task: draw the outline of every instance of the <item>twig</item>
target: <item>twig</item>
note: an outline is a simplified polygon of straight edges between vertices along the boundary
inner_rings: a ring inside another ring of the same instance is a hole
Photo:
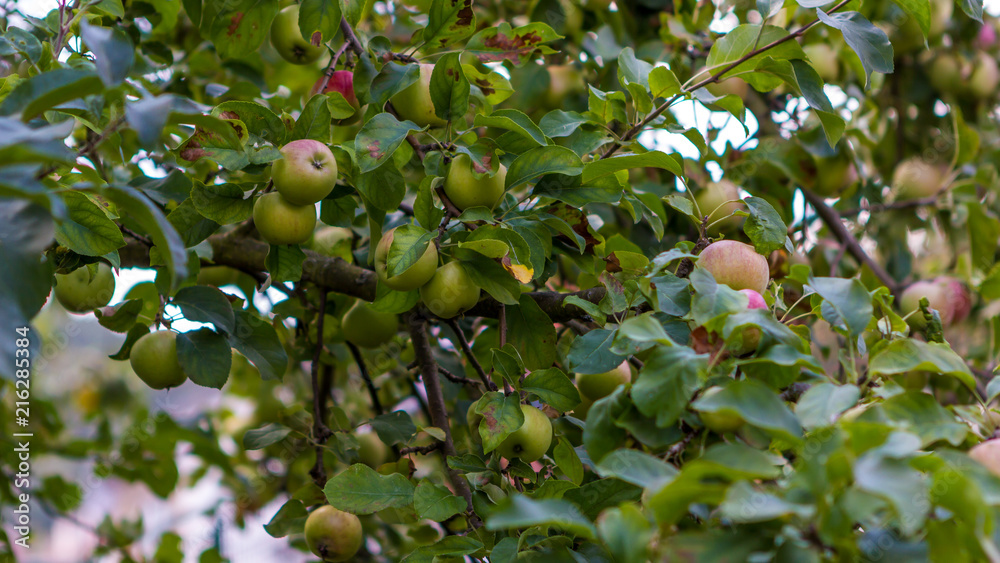
[[[323,333],[327,302],[327,295],[326,291],[320,291],[318,316],[317,321],[317,335],[310,370],[313,395],[313,437],[316,443],[315,453],[316,457],[315,464],[309,472],[315,483],[321,488],[325,486],[326,480],[326,473],[323,458],[324,449],[323,445],[332,433],[325,423],[325,397],[322,390],[319,371],[321,363],[321,355],[324,347],[323,340]]]
[[[124,113],[110,123],[98,136],[92,138],[79,149],[77,153],[77,157],[88,156],[97,146],[100,143],[113,133],[126,122]],[[38,172],[35,178],[41,180],[56,170],[59,166],[52,165]]]
[[[470,345],[463,332],[454,319],[449,319],[446,322],[455,334],[462,350],[470,364],[471,364],[485,386],[487,390],[495,391],[499,388],[492,382],[473,352]]]
[[[400,450],[400,455],[407,455],[412,453],[427,454],[439,450],[442,446],[442,442],[436,440],[434,443],[424,446],[414,446],[402,448]]]
[[[452,217],[458,217],[461,215],[461,211],[451,201],[445,193],[442,187],[439,186],[435,191],[444,205],[446,210],[446,214]]]
[[[477,387],[482,384],[478,381],[455,374],[442,366],[438,365],[438,372],[446,378],[453,382]],[[417,367],[417,362],[415,361],[410,363],[407,367],[408,371]]]
[[[378,397],[377,390],[369,374],[362,354],[359,348],[351,342],[347,341],[345,343],[349,349],[357,365],[361,375],[366,385],[372,400],[373,408],[378,416],[384,414],[384,410]]]
[[[499,328],[499,347],[502,348],[507,344],[507,330],[506,309],[506,305],[502,304],[500,306],[500,311],[498,320]],[[513,391],[506,377],[502,377],[503,381],[505,395],[510,395]],[[527,374],[522,374],[522,378]]]
[[[668,449],[664,456],[664,460],[670,460],[679,456],[685,450],[692,440],[696,437],[699,432],[698,430],[685,425],[686,432],[680,442],[674,444]]]
[[[923,198],[872,205],[865,207],[860,207],[848,209],[840,212],[840,216],[844,217],[857,215],[863,211],[871,213],[875,213],[887,210],[898,210],[937,204],[936,203],[941,192],[946,191],[946,187],[934,195]]]
[[[364,47],[346,18],[341,17],[340,28],[344,35],[352,50],[359,55],[364,52]]]
[[[123,225],[118,225],[121,231],[125,234],[140,242],[146,246],[149,247],[155,246],[153,242],[150,238],[135,232],[128,228]]]

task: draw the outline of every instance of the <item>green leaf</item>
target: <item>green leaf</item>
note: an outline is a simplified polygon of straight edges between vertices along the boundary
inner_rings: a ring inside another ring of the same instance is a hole
[[[10,51],[5,50],[4,55],[14,54],[16,52],[23,54],[29,60],[33,63],[39,62],[43,52],[43,47],[39,39],[26,30],[15,26],[9,26],[6,32],[3,36],[9,43],[11,47]]]
[[[491,127],[514,132],[530,142],[539,146],[546,146],[551,142],[538,126],[524,113],[515,109],[499,109],[488,115],[476,115],[474,121],[474,127]]]
[[[54,107],[67,102],[101,92],[103,85],[100,78],[92,70],[60,68],[31,77],[17,85],[0,104],[0,115],[20,114],[22,121],[26,122]]]
[[[131,41],[121,28],[110,29],[91,25],[87,20],[83,18],[80,22],[80,36],[93,55],[98,74],[105,87],[111,88],[118,85],[127,77],[132,65],[135,51]]]
[[[292,281],[297,282],[302,278],[303,267],[306,257],[304,253],[298,245],[275,245],[271,244],[265,260],[265,266],[273,281],[278,282]]]
[[[527,370],[537,370],[551,366],[556,359],[556,330],[551,320],[530,295],[522,294],[518,305],[506,307],[506,315],[508,326],[508,340],[518,351]]]
[[[438,522],[442,522],[453,516],[466,510],[467,505],[464,499],[451,493],[449,489],[432,483],[424,478],[416,487],[413,496],[414,510],[421,519],[427,519]]]
[[[767,256],[773,251],[784,247],[787,236],[787,227],[777,212],[767,200],[757,197],[751,197],[744,200],[748,207],[749,215],[744,224],[744,231],[750,239],[758,253]]]
[[[553,458],[557,466],[574,484],[578,485],[582,484],[584,476],[584,467],[577,453],[570,442],[563,437],[560,437],[553,451]]]
[[[483,63],[494,62],[510,61],[516,66],[522,66],[534,58],[536,51],[546,54],[556,52],[545,44],[561,38],[550,26],[544,23],[535,22],[512,29],[509,23],[501,22],[497,25],[484,28],[473,36],[465,46],[465,50],[475,56]]]
[[[249,132],[264,142],[268,142],[278,146],[284,145],[287,140],[288,133],[285,125],[279,116],[266,106],[254,102],[233,100],[221,103],[212,110],[212,115],[221,118],[236,118],[245,124]]]
[[[635,504],[622,504],[621,506],[612,508],[604,512],[598,522],[598,528],[599,534],[604,543],[615,557],[615,561],[648,561],[647,554],[650,542],[655,532],[649,520]]]
[[[466,38],[476,30],[476,20],[475,13],[472,8],[472,0],[432,0],[428,14],[427,26],[422,30],[421,40],[426,43],[443,49],[450,44]],[[439,116],[443,115],[438,111]]]
[[[625,430],[617,424],[617,420],[628,410],[629,403],[625,386],[619,386],[612,394],[595,402],[588,411],[583,436],[583,442],[587,452],[592,461],[599,463],[607,454],[624,445],[627,434]]]
[[[675,477],[678,472],[676,468],[662,460],[649,454],[634,449],[620,449],[610,453],[598,463],[596,469],[598,474],[604,478],[613,477],[640,487],[652,489],[658,489]]]
[[[514,494],[499,504],[486,520],[486,529],[491,530],[500,530],[522,528],[537,526],[546,526],[565,531],[584,538],[595,538],[596,530],[591,522],[585,518],[573,504],[563,500],[553,499],[533,500],[523,495]]]
[[[320,45],[333,39],[339,32],[342,14],[340,1],[318,0],[302,0],[299,10],[298,26],[302,37],[314,45]]]
[[[355,148],[361,173],[370,172],[378,168],[393,155],[411,131],[419,131],[420,127],[410,121],[399,122],[394,116],[388,113],[380,113],[367,122],[355,138]]]
[[[390,161],[371,171],[362,173],[358,178],[356,184],[358,191],[362,196],[365,202],[380,211],[395,211],[405,196],[405,182],[400,170]]]
[[[193,205],[201,215],[221,225],[239,223],[249,219],[252,215],[254,200],[246,197],[243,189],[237,184],[205,184],[195,181],[190,195]]]
[[[459,59],[460,54],[456,52],[446,54],[438,60],[432,73],[429,88],[436,115],[442,119],[449,121],[462,119],[469,110],[470,84],[464,73]],[[471,0],[445,0],[449,2],[469,3],[468,10],[471,14]]]
[[[142,299],[130,299],[114,306],[96,309],[95,314],[100,325],[114,332],[125,333],[135,325],[143,308],[144,302]]]
[[[282,538],[297,532],[303,528],[308,515],[308,513],[302,501],[297,499],[290,499],[285,503],[264,527],[265,531],[271,536],[275,538]]]
[[[991,244],[991,237],[1000,237],[1000,220],[992,213],[988,212],[987,208],[978,202],[968,202],[965,206],[968,214],[967,227],[972,266],[979,270],[986,272],[990,271],[996,263],[994,256],[996,249],[996,244]]]
[[[428,245],[432,245],[436,232],[427,230],[412,224],[398,226],[393,232],[393,237],[386,262],[386,276],[391,278],[404,272],[419,261],[425,253]]]
[[[232,353],[229,345],[225,337],[208,328],[204,328],[180,334],[177,337],[177,354],[178,360],[184,372],[195,384],[205,387],[220,389],[224,386],[228,378],[231,367]]]
[[[381,475],[366,465],[355,464],[329,480],[324,487],[324,492],[329,503],[338,509],[356,514],[370,514],[386,508],[402,508],[413,504],[415,487],[407,478],[400,474]]]
[[[667,99],[672,97],[681,93],[681,84],[669,67],[665,66],[657,66],[650,71],[649,78],[649,82],[650,92],[653,99]]]
[[[832,309],[823,308],[823,317],[832,325],[843,327],[853,337],[859,336],[867,327],[872,318],[874,309],[872,305],[871,296],[861,281],[855,278],[850,279],[830,278],[810,278],[809,285],[813,290],[817,292]]]
[[[500,264],[475,252],[467,252],[461,259],[466,271],[477,286],[501,303],[508,305],[517,305],[521,296],[520,285]]]
[[[229,333],[229,344],[246,357],[260,372],[264,380],[280,379],[288,368],[288,357],[281,343],[273,326],[266,321],[250,311],[235,310],[235,323],[233,331]]]
[[[172,298],[171,303],[180,308],[182,313],[187,320],[196,322],[211,323],[219,329],[228,333],[233,333],[235,326],[235,317],[232,306],[224,293],[215,287],[205,286],[191,286],[183,288]]]
[[[865,72],[866,88],[870,82],[870,76],[872,72],[893,73],[893,49],[885,32],[874,25],[859,12],[852,11],[827,14],[818,7],[816,11],[820,21],[829,26],[841,31],[847,44],[857,53],[860,58]]]
[[[118,227],[95,202],[82,192],[68,191],[62,195],[69,216],[60,222],[56,230],[56,240],[78,254],[89,256],[102,256],[125,246],[124,236]]]
[[[243,440],[243,447],[247,450],[258,450],[281,441],[291,433],[291,429],[280,424],[269,424],[259,428],[247,431],[244,435]]]
[[[975,379],[962,357],[945,344],[924,342],[910,338],[893,340],[886,346],[873,355],[868,368],[872,375],[894,375],[917,371],[926,371],[955,377],[971,390],[975,390],[976,384]]]
[[[578,373],[589,374],[603,373],[617,367],[624,359],[621,355],[613,353],[611,349],[617,331],[605,329],[596,329],[576,338],[573,342],[567,357],[568,368]]]
[[[725,499],[720,507],[721,514],[730,520],[739,523],[747,523],[764,522],[790,515],[796,515],[807,518],[813,515],[814,507],[807,505],[793,504],[775,495],[756,488],[748,482],[740,481],[729,487]]]
[[[586,164],[583,171],[583,182],[587,183],[604,176],[615,173],[621,170],[627,170],[635,168],[658,168],[666,170],[678,176],[683,176],[683,170],[680,160],[674,156],[658,151],[651,151],[643,154],[632,154],[620,155],[593,161]]]
[[[417,432],[417,428],[408,413],[402,410],[398,410],[393,412],[380,415],[371,420],[370,424],[378,435],[380,440],[384,443],[391,446],[397,444],[408,442]]]
[[[187,276],[187,255],[185,247],[178,233],[154,203],[135,189],[122,186],[111,186],[102,193],[117,205],[121,214],[126,214],[150,236],[166,265],[171,289],[177,289]]]
[[[837,385],[830,383],[820,383],[812,387],[804,394],[800,398],[795,407],[795,412],[806,431],[832,425],[838,415],[857,404],[860,397],[860,391],[855,385]]]
[[[446,561],[450,558],[461,559],[461,556],[475,553],[483,549],[483,543],[471,537],[450,535],[431,545],[418,546],[399,563],[432,563]]]
[[[478,429],[482,440],[484,454],[494,450],[512,433],[518,430],[524,424],[524,417],[520,404],[520,398],[516,393],[509,396],[496,392],[491,392],[484,395],[477,404],[476,412],[484,417]]]
[[[498,104],[509,98],[514,92],[513,88],[507,78],[503,75],[496,71],[482,72],[473,65],[463,64],[462,68],[467,80],[481,92],[489,104]]]
[[[327,97],[322,95],[314,95],[307,103],[296,121],[291,134],[290,140],[313,139],[325,144],[329,143],[331,139],[331,132],[332,116],[327,101]],[[336,5],[336,2],[323,2],[328,3]]]
[[[621,123],[628,123],[628,118],[626,112],[626,98],[624,92],[604,92],[595,88],[589,85],[588,110],[601,124],[609,124],[613,121],[617,121]]]
[[[536,394],[542,401],[558,411],[567,412],[579,405],[581,398],[574,384],[564,372],[555,366],[547,369],[532,371],[521,384],[521,390]]]
[[[632,388],[633,401],[640,412],[646,416],[655,417],[657,426],[662,428],[674,424],[684,412],[688,402],[698,389],[708,370],[709,355],[705,354],[698,354],[689,347],[659,347],[643,366]]]
[[[762,429],[781,439],[794,443],[800,443],[802,438],[802,429],[797,418],[776,393],[762,383],[752,380],[744,380],[731,383],[713,395],[701,397],[692,404],[693,409],[703,412],[716,412],[725,411],[738,413],[748,424]]]
[[[759,45],[767,45],[787,37],[788,33],[785,29],[771,25],[760,26],[749,24],[743,24],[733,29],[713,45],[706,61],[706,67],[715,67],[717,73],[723,68],[741,59]],[[738,74],[758,91],[769,91],[780,85],[781,80],[765,74],[752,72],[760,61],[766,56],[779,60],[804,59],[806,55],[796,41],[786,41],[780,45],[749,58],[722,76],[733,76]],[[709,76],[706,72],[698,77],[699,81]]]

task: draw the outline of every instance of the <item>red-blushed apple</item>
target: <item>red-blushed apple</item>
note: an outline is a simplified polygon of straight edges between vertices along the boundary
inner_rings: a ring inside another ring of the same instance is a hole
[[[374,260],[376,273],[380,281],[391,289],[398,291],[411,291],[419,288],[429,282],[437,271],[438,257],[437,248],[433,241],[429,242],[423,253],[417,261],[405,270],[393,276],[389,277],[387,272],[388,268],[387,264],[396,229],[394,228],[384,234],[376,248]]]
[[[390,101],[398,116],[403,120],[409,120],[422,127],[440,127],[446,125],[447,121],[437,116],[430,93],[430,83],[434,68],[434,64],[419,64],[419,76],[416,82],[391,97]]]
[[[346,312],[342,320],[341,326],[346,340],[358,346],[369,348],[375,348],[390,341],[398,331],[398,319],[395,314],[376,311],[367,303],[359,300]]]
[[[440,267],[430,281],[420,288],[420,295],[426,307],[435,315],[444,319],[450,319],[478,304],[481,289],[475,283],[459,262],[453,261]]]
[[[150,387],[158,390],[176,387],[184,383],[187,377],[182,368],[177,357],[176,333],[168,330],[161,330],[154,332],[148,333],[137,340],[130,351],[130,364],[137,376]]]
[[[314,85],[309,94],[310,98],[315,95],[321,93],[327,94],[335,92],[341,94],[349,104],[357,110],[361,108],[355,93],[353,83],[354,75],[352,71],[342,70],[333,71],[329,76],[323,75]]]
[[[609,395],[620,385],[630,383],[632,379],[631,368],[626,360],[619,365],[611,370],[606,372],[594,374],[576,374],[576,383],[581,395],[593,401],[596,401]]]
[[[702,268],[712,274],[717,283],[726,285],[735,290],[751,289],[760,294],[766,290],[769,280],[769,266],[766,258],[757,252],[753,246],[736,241],[728,240],[721,240],[711,244],[702,251],[697,262],[697,267]]]
[[[718,221],[708,229],[709,234],[717,234],[723,231],[735,231],[741,224],[744,218],[737,216],[731,216],[733,212],[744,208],[743,204],[739,203],[740,198],[739,189],[733,182],[724,179],[718,182],[710,182],[701,190],[697,192],[695,198],[702,216],[709,216],[709,224]]]
[[[548,451],[552,438],[552,424],[548,417],[540,410],[530,405],[521,404],[521,409],[524,416],[524,423],[520,428],[511,434],[497,447],[496,451],[502,456],[508,459],[518,458],[527,463],[539,460]]]
[[[300,139],[284,145],[281,150],[282,158],[275,161],[272,167],[272,179],[275,189],[290,203],[296,205],[308,205],[316,203],[329,195],[336,185],[338,170],[335,158],[331,150],[323,143],[310,139]]]
[[[468,154],[460,153],[450,163],[443,188],[450,201],[461,211],[471,207],[486,207],[492,210],[503,196],[505,189],[506,166],[500,164],[497,172],[491,177],[476,178],[473,172],[484,173],[488,170],[479,163],[474,163]]]
[[[904,290],[900,298],[900,309],[904,315],[909,314],[907,321],[910,326],[916,329],[923,329],[926,325],[926,320],[919,309],[919,302],[922,297],[927,297],[931,309],[937,310],[943,327],[947,327],[963,320],[967,317],[971,309],[971,297],[964,284],[955,278],[944,276],[931,280],[923,280],[913,283]]]
[[[300,206],[292,204],[285,200],[279,192],[271,192],[260,196],[253,206],[253,218],[257,229],[262,238],[270,244],[279,245],[300,244],[308,240],[314,230],[317,218],[316,207],[312,204]]]
[[[307,517],[304,530],[306,543],[312,553],[319,557],[324,561],[333,562],[341,562],[351,560],[361,547],[363,531],[359,518],[353,514],[341,511],[330,505],[325,505],[318,508]]]
[[[991,439],[982,442],[971,448],[968,453],[969,457],[981,464],[996,476],[1000,477],[1000,440],[996,439]]]
[[[936,195],[943,186],[947,171],[941,166],[928,163],[917,156],[901,162],[895,169],[892,178],[892,188],[894,199],[900,201],[926,198]]]
[[[299,4],[293,4],[282,9],[275,17],[271,26],[271,41],[274,48],[285,60],[294,64],[302,65],[314,62],[327,50],[321,45],[315,46],[302,36],[299,26]]]
[[[752,352],[758,348],[762,334],[760,329],[756,327],[745,327],[742,332],[741,341],[742,345],[737,354],[741,356]],[[747,310],[762,309],[767,309],[768,307],[766,302],[762,295],[756,291],[751,289],[742,289],[738,291],[748,298]]]
[[[93,275],[89,266],[83,266],[67,274],[56,274],[56,284],[54,290],[54,295],[61,305],[69,312],[82,314],[107,305],[112,299],[116,285],[112,268],[104,262],[99,262]]]

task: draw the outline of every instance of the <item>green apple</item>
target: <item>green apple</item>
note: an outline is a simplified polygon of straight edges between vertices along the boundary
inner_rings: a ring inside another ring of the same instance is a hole
[[[313,204],[305,205],[296,205],[289,203],[279,192],[270,192],[259,197],[253,208],[253,218],[257,229],[262,238],[270,244],[279,245],[300,244],[307,241],[312,234],[316,224],[317,216],[316,208]]]
[[[978,100],[990,100],[996,97],[997,93],[997,88],[1000,83],[1000,69],[995,59],[990,55],[984,52],[980,52],[977,57],[968,85],[970,93]]]
[[[581,395],[592,401],[596,401],[609,395],[620,385],[630,383],[632,379],[631,369],[627,361],[623,361],[621,364],[609,371],[595,374],[578,374],[576,377],[576,383]]]
[[[471,404],[466,413],[466,421],[468,425],[471,440],[476,444],[480,444],[482,440],[479,430],[480,424],[484,416],[476,412],[479,402],[479,400],[477,400]]]
[[[588,414],[590,409],[595,402],[581,393],[581,400],[580,404],[576,406],[572,412],[573,416],[581,420],[586,420]]]
[[[855,168],[849,157],[839,154],[835,156],[816,158],[817,170],[812,188],[813,192],[825,198],[839,197],[842,193],[858,179]]]
[[[900,201],[926,198],[936,195],[941,189],[946,178],[946,171],[942,166],[934,165],[927,162],[918,157],[914,157],[901,162],[895,169],[892,178],[892,188],[894,199]]]
[[[330,314],[324,315],[323,332],[323,342],[343,342],[345,339],[340,319]],[[308,326],[308,335],[311,342],[316,342],[317,334],[317,323],[315,320]]]
[[[527,463],[540,459],[548,450],[552,440],[552,424],[548,417],[540,410],[530,405],[521,405],[521,409],[524,416],[524,423],[518,430],[511,434],[498,446],[496,451],[502,456],[508,459],[518,458]]]
[[[835,83],[839,78],[838,54],[828,43],[815,43],[804,46],[803,50],[806,54],[810,62],[825,83]]]
[[[969,457],[986,467],[993,474],[1000,477],[1000,440],[996,439],[991,439],[982,442],[970,449],[968,453]]]
[[[271,42],[276,51],[286,60],[294,64],[303,65],[316,61],[326,50],[322,45],[315,46],[302,36],[299,26],[299,4],[293,4],[282,9],[275,17],[271,26]]]
[[[709,224],[719,221],[709,228],[709,234],[717,234],[723,231],[732,231],[738,229],[743,220],[740,216],[731,216],[733,212],[743,209],[744,205],[734,200],[740,200],[739,188],[732,182],[724,179],[718,182],[710,182],[696,194],[695,198],[702,216],[709,216]],[[723,220],[719,220],[729,216]]]
[[[736,241],[728,240],[721,240],[711,244],[703,250],[698,259],[696,267],[706,270],[713,275],[717,283],[727,285],[734,290],[751,289],[762,295],[766,289],[769,281],[769,266],[766,258],[757,252],[753,246]]]
[[[749,86],[742,78],[736,77],[729,77],[712,84],[707,85],[706,88],[714,95],[720,97],[728,95],[734,95],[744,100],[748,95],[750,91]],[[699,79],[707,78],[710,75],[707,73],[702,73]]]
[[[95,274],[89,266],[81,267],[67,274],[56,274],[56,284],[54,290],[55,297],[67,311],[75,313],[86,313],[98,308],[106,306],[112,299],[116,284],[112,268],[104,262],[98,262]]]
[[[352,244],[354,233],[350,229],[339,227],[325,226],[317,229],[308,243],[308,247],[314,251],[325,256],[338,257],[351,262]]]
[[[929,79],[931,84],[937,91],[947,94],[960,94],[967,86],[969,78],[965,70],[966,65],[959,55],[948,52],[941,52],[932,60],[929,72]]]
[[[387,274],[387,264],[396,229],[394,228],[384,234],[376,248],[374,260],[376,273],[380,282],[384,284],[391,289],[404,292],[414,290],[426,284],[435,274],[437,269],[438,257],[437,247],[433,241],[429,242],[425,250],[418,260],[405,270],[390,278]]]
[[[699,416],[706,427],[714,432],[721,434],[734,432],[743,426],[745,422],[739,413],[727,408],[723,408],[713,412],[699,411]],[[719,386],[707,388],[702,394],[702,398],[707,398],[716,394],[722,390]]]
[[[419,64],[419,76],[416,82],[391,97],[390,101],[398,116],[403,120],[409,120],[422,127],[440,127],[446,125],[447,121],[440,118],[436,114],[430,92],[430,83],[434,64]]]
[[[358,517],[353,514],[341,511],[329,505],[323,505],[308,515],[305,525],[305,539],[310,551],[324,561],[335,562],[349,561],[355,555],[362,545],[362,526]]]
[[[179,386],[186,381],[187,377],[178,361],[177,354],[176,333],[168,330],[161,330],[144,335],[137,340],[130,351],[130,364],[135,374],[150,387],[154,389],[165,389]]]
[[[203,266],[199,271],[197,278],[198,284],[219,287],[236,284],[239,277],[240,272],[233,268],[226,266]]]
[[[314,204],[329,195],[336,185],[338,170],[336,161],[332,152],[324,143],[310,139],[301,139],[285,144],[281,150],[282,158],[275,161],[272,167],[272,180],[275,188],[288,203],[302,206]]]
[[[756,351],[759,345],[762,335],[761,330],[756,327],[745,327],[742,332],[741,339],[741,348],[736,353],[741,356]],[[754,290],[750,289],[742,289],[738,291],[748,298],[747,310],[760,309],[767,309],[767,305],[765,300],[761,294]]]
[[[378,468],[390,460],[389,449],[380,439],[375,432],[359,433],[355,436],[359,443],[358,455],[360,462],[374,469]]]
[[[345,313],[341,325],[346,340],[358,346],[369,348],[375,348],[390,341],[396,334],[398,330],[398,319],[395,314],[379,312],[371,308],[371,305],[363,301],[359,300]]]
[[[545,107],[556,109],[563,107],[563,102],[567,96],[581,92],[586,88],[581,73],[573,65],[555,65],[546,67],[549,75],[549,86],[544,95],[542,100]]]
[[[497,172],[491,177],[476,178],[474,173],[487,173],[489,169],[478,162],[473,162],[469,155],[461,153],[454,158],[449,166],[443,189],[450,200],[460,211],[472,207],[486,207],[492,210],[501,199],[505,191],[506,166],[500,164]]]
[[[420,295],[427,308],[435,315],[444,319],[450,319],[465,311],[469,310],[478,303],[481,290],[473,281],[460,263],[456,261],[452,261],[439,268],[429,282],[420,288]]]

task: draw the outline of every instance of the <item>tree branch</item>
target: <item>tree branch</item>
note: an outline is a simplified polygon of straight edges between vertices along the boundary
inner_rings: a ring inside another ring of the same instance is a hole
[[[464,354],[480,378],[487,390],[497,391],[497,386],[492,382],[473,352],[470,345],[463,332],[454,319],[448,319],[446,322],[455,334],[457,339]]]
[[[332,433],[325,423],[325,402],[326,398],[323,394],[320,379],[321,356],[323,349],[323,332],[327,301],[327,293],[320,291],[319,306],[317,322],[317,337],[310,369],[313,398],[313,437],[316,443],[315,452],[316,458],[315,463],[310,473],[315,483],[321,488],[325,486],[326,478],[323,456],[324,444]]]
[[[377,390],[369,374],[363,355],[358,347],[349,341],[344,342],[353,356],[371,397],[373,408],[378,416],[384,414],[384,410],[378,397]]]

